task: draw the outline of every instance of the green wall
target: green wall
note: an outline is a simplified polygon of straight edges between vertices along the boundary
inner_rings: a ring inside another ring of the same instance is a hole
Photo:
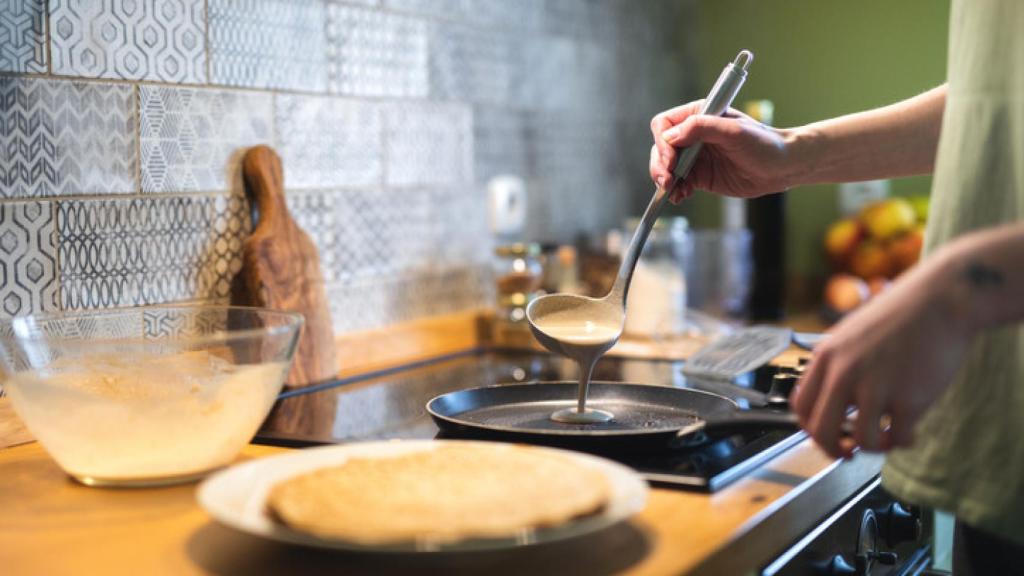
[[[769,99],[775,103],[775,126],[793,126],[882,105],[915,95],[944,81],[945,75],[949,0],[699,0],[698,42],[686,42],[698,51],[701,85],[709,88],[721,69],[743,47],[756,53],[750,75],[737,103],[752,99]],[[792,277],[807,279],[820,278],[825,271],[820,240],[826,227],[838,214],[836,186],[815,186],[791,190],[787,199],[787,267]],[[719,201],[703,192],[682,209],[697,227],[714,227],[719,223]],[[929,191],[930,179],[921,177],[894,181],[891,188],[895,194],[921,194]]]

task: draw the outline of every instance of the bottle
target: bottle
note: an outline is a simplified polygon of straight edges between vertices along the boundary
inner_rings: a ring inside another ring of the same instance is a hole
[[[750,319],[755,322],[778,321],[783,318],[785,299],[785,195],[781,193],[772,193],[748,201],[746,213],[747,225],[752,234],[753,277],[750,301]],[[771,101],[756,100],[746,103],[744,112],[756,120],[767,125],[772,124],[774,108]]]

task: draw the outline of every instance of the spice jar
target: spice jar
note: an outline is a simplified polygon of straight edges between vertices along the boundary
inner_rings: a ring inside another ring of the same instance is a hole
[[[543,277],[543,267],[540,261],[541,250],[539,245],[519,243],[499,246],[495,249],[495,256],[493,263],[496,286],[497,308],[494,314],[491,337],[495,345],[513,347],[530,347],[535,344],[526,319],[526,307],[539,293]]]
[[[540,286],[543,270],[539,260],[540,252],[540,245],[532,243],[519,243],[499,246],[495,250],[494,269],[499,302],[503,296],[523,295],[522,302],[528,302],[535,295]]]

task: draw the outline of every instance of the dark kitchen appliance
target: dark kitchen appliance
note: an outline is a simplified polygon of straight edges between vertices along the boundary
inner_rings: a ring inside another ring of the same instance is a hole
[[[575,377],[576,367],[570,360],[546,354],[518,351],[475,351],[430,362],[425,362],[286,392],[257,436],[256,442],[294,446],[336,443],[375,439],[439,437],[440,433],[425,407],[429,400],[441,394],[480,386],[545,381],[569,380]],[[675,449],[607,451],[598,452],[631,466],[652,482],[714,492],[806,438],[804,432],[793,430],[759,429],[714,438],[700,437]],[[739,376],[733,383],[718,383],[689,380],[681,373],[682,362],[623,359],[606,357],[596,365],[594,380],[613,382],[640,382],[654,386],[704,390],[729,397],[741,408],[763,405],[776,369],[769,367]]]
[[[761,576],[836,576],[845,575],[906,576],[932,574],[928,569],[931,559],[930,533],[932,529],[930,515],[916,508],[902,504],[882,489],[877,478],[865,487],[808,533],[790,546],[760,572]]]

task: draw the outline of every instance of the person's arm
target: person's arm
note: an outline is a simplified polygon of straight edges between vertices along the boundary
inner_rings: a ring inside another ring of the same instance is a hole
[[[889,289],[839,323],[816,350],[807,372],[794,392],[791,404],[805,428],[826,451],[833,455],[849,455],[856,444],[870,451],[911,444],[913,427],[924,412],[951,383],[977,333],[1024,321],[1024,221],[967,234],[948,244],[903,276]],[[858,406],[855,437],[848,440],[841,439],[840,430],[847,406]],[[887,431],[880,429],[885,415],[892,427]]]
[[[789,131],[794,151],[804,169],[791,175],[793,184],[816,184],[899,177],[929,173],[933,170],[947,90],[946,84],[910,99],[884,107],[811,124]]]
[[[905,101],[878,109],[788,129],[777,129],[766,126],[735,110],[722,117],[699,115],[700,100],[660,113],[650,122],[655,142],[651,150],[650,175],[658,185],[671,185],[673,202],[685,197],[698,188],[729,196],[754,197],[799,185],[873,179],[928,173],[933,167],[947,90],[944,85]],[[672,182],[671,171],[678,154],[676,150],[703,141],[704,148],[686,182]]]

